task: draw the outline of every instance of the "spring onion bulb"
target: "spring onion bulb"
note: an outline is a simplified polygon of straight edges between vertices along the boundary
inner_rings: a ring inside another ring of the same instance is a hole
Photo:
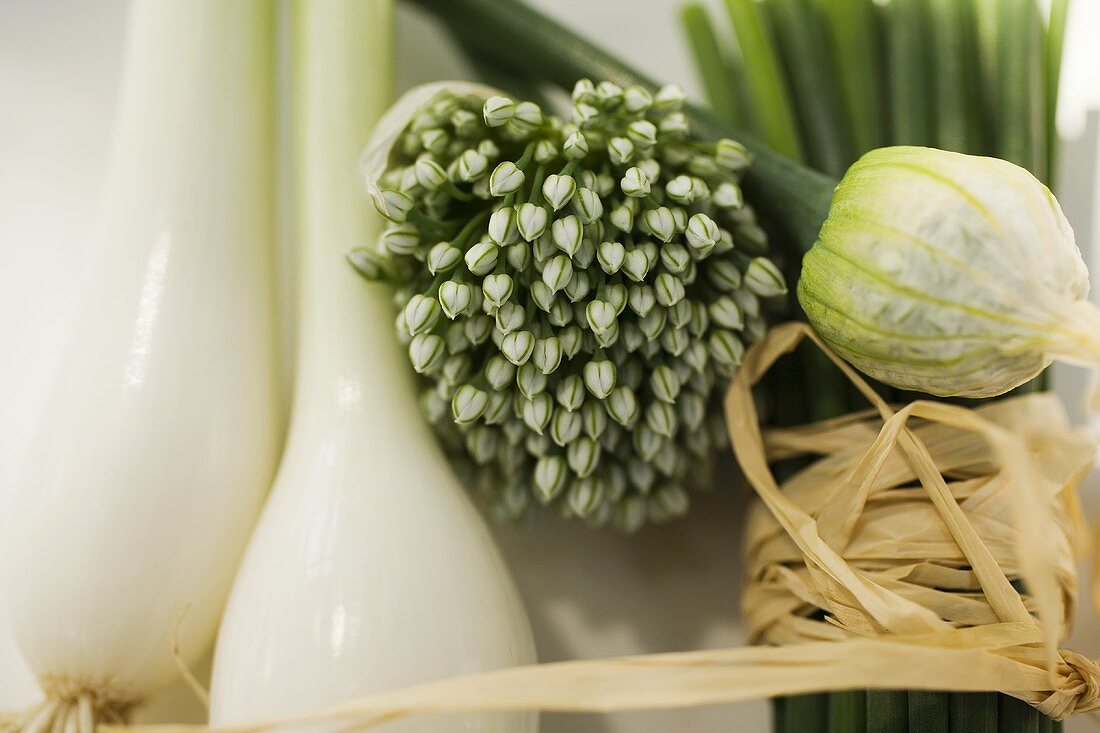
[[[1024,169],[1001,160],[923,148],[895,147],[872,151],[851,167],[837,189],[829,215],[816,244],[804,259],[797,295],[812,324],[837,352],[868,375],[893,386],[945,396],[986,397],[1000,394],[1033,378],[1054,359],[1089,365],[1100,364],[1100,311],[1087,301],[1088,274],[1065,216],[1051,192]]]
[[[421,418],[407,360],[393,333],[393,308],[385,287],[364,284],[342,257],[351,246],[374,240],[381,228],[360,182],[356,161],[389,97],[391,3],[386,0],[301,0],[294,5],[296,196],[301,275],[297,385],[289,441],[275,484],[237,578],[216,647],[211,696],[211,723],[224,725],[315,710],[361,694],[465,672],[533,662],[531,631],[511,579],[483,524],[455,478],[428,425]],[[393,730],[523,733],[536,727],[532,716],[472,714],[439,720],[417,719],[399,723]]]
[[[5,598],[15,639],[46,694],[46,702],[16,724],[24,730],[91,731],[97,720],[115,721],[179,675],[172,651],[177,618],[180,658],[191,664],[210,644],[239,559],[273,473],[280,437],[272,294],[272,7],[264,0],[163,0],[132,5],[120,105],[86,295],[56,384],[3,517]]]

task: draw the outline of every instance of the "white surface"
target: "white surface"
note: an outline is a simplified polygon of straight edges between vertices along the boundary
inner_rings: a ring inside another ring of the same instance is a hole
[[[0,365],[0,407],[0,492],[8,485],[10,468],[22,454],[24,428],[36,416],[65,325],[73,314],[72,288],[81,278],[81,264],[86,258],[86,237],[110,122],[122,16],[119,0],[0,0],[0,99],[6,100],[0,119],[0,343],[5,344]],[[609,532],[593,533],[581,525],[552,522],[530,529],[504,527],[495,531],[529,608],[541,659],[546,660],[735,645],[742,643],[737,623],[740,576],[738,533],[742,496],[721,492],[697,499],[689,519],[624,539]],[[538,0],[538,4],[571,24],[581,23],[613,49],[659,78],[679,81],[692,94],[698,90],[673,17],[678,0],[613,1]],[[701,710],[597,716],[543,716],[543,733],[707,733],[720,730],[765,731],[767,704],[749,703]],[[1063,123],[1073,125],[1088,94],[1100,95],[1100,49],[1095,0],[1078,0],[1074,15],[1094,14],[1091,23],[1071,22],[1066,78]],[[403,82],[456,75],[462,68],[456,54],[424,20],[403,12],[399,19],[399,77]],[[1082,240],[1082,226],[1095,203],[1078,158],[1070,155],[1062,201]],[[1083,653],[1100,654],[1100,633],[1089,609],[1079,612],[1085,634],[1073,640]],[[1091,731],[1087,720],[1073,722],[1068,730]],[[0,684],[0,709],[8,691]]]

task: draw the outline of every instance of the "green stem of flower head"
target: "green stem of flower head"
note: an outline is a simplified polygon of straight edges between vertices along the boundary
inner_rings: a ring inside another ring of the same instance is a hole
[[[491,215],[491,211],[486,210],[481,212],[469,220],[465,225],[451,241],[451,244],[457,248],[463,249],[470,239],[472,235],[480,229],[488,220]]]
[[[745,63],[746,76],[752,104],[760,117],[767,143],[775,150],[793,160],[800,161],[804,159],[804,153],[798,133],[793,104],[782,81],[781,61],[764,7],[753,0],[725,0],[725,6],[733,26]]]
[[[998,9],[998,65],[1001,71],[999,95],[1000,156],[1026,168],[1041,178],[1046,176],[1046,138],[1041,131],[1046,118],[1046,96],[1044,92],[1046,69],[1043,53],[1042,23],[1035,0],[1001,0]]]
[[[928,71],[930,61],[927,13],[922,0],[893,0],[885,9],[892,135],[891,145],[930,145],[934,144],[931,111],[933,107]]]
[[[1045,116],[1046,132],[1047,184],[1053,186],[1057,181],[1059,151],[1056,119],[1058,103],[1062,60],[1067,19],[1070,0],[1052,0],[1047,36],[1046,51],[1046,112]]]
[[[737,98],[737,85],[731,68],[731,64],[718,40],[706,8],[700,4],[690,3],[681,9],[680,18],[702,82],[715,113],[724,121],[736,126],[744,126],[740,102]]]
[[[783,60],[789,86],[793,91],[792,98],[805,145],[807,161],[815,168],[839,177],[855,159],[844,118],[844,111],[841,105],[841,91],[837,86],[838,73],[831,54],[824,20],[811,0],[771,0],[765,6],[779,42],[778,51]]]
[[[474,199],[473,195],[460,189],[454,182],[448,179],[444,185],[447,193],[453,198],[460,201],[467,202]]]
[[[636,84],[653,91],[658,84],[550,18],[517,0],[409,0],[414,4],[438,16],[470,50],[485,59],[508,65],[518,73],[568,89],[580,78],[607,80],[625,87]],[[732,137],[745,145],[755,162],[745,173],[742,187],[754,209],[780,231],[788,235],[782,242],[791,248],[791,256],[797,258],[813,244],[827,213],[836,179],[805,168],[770,148],[758,139],[732,127],[704,108],[686,104],[685,111],[694,133],[701,138]]]
[[[872,0],[814,0],[828,26],[832,52],[835,60],[836,70],[855,155],[883,144],[884,119],[883,84],[881,76],[883,50]]]
[[[546,176],[546,168],[545,164],[539,164],[536,169],[535,174],[531,180],[531,189],[526,203],[537,203],[541,196],[541,188]]]
[[[525,148],[521,156],[514,164],[519,169],[523,171],[533,158],[537,144],[532,140]]]
[[[423,229],[427,229],[438,233],[451,229],[455,226],[457,222],[444,220],[432,217],[418,210],[413,209],[408,215],[408,221]]]

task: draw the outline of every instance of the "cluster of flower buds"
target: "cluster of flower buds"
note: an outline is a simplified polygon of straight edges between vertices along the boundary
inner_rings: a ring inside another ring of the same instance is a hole
[[[571,120],[549,115],[534,103],[458,94],[440,94],[418,112],[397,142],[373,203],[389,223],[376,247],[354,250],[349,259],[365,276],[397,284],[397,329],[414,368],[425,379],[422,407],[451,450],[470,469],[473,484],[502,515],[517,517],[547,504],[595,524],[612,523],[627,532],[686,512],[689,488],[707,475],[710,458],[724,439],[718,395],[739,364],[746,345],[760,338],[765,327],[759,299],[785,293],[784,280],[766,253],[766,240],[737,184],[751,158],[734,140],[700,141],[690,137],[680,89],[670,86],[656,92],[582,80],[574,88]]]

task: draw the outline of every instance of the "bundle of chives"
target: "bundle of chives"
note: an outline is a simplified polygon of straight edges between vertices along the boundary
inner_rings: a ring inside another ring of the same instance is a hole
[[[725,41],[702,4],[688,4],[682,14],[688,41],[708,90],[748,89],[742,103],[754,109],[729,112],[715,106],[731,122],[736,119],[774,148],[835,177],[867,150],[888,144],[913,144],[1005,158],[1025,167],[1051,186],[1057,154],[1057,136],[1054,123],[1068,0],[1055,0],[1046,19],[1032,0],[723,0],[732,32]],[[1062,728],[1019,700],[994,693],[874,691],[806,695],[775,701],[775,732],[820,731],[831,733],[987,733],[1017,731],[1042,733]],[[805,363],[810,417],[821,418],[844,412],[843,395],[828,379],[829,365]],[[743,58],[740,67],[706,62],[710,58]],[[721,104],[735,104],[728,95]]]

